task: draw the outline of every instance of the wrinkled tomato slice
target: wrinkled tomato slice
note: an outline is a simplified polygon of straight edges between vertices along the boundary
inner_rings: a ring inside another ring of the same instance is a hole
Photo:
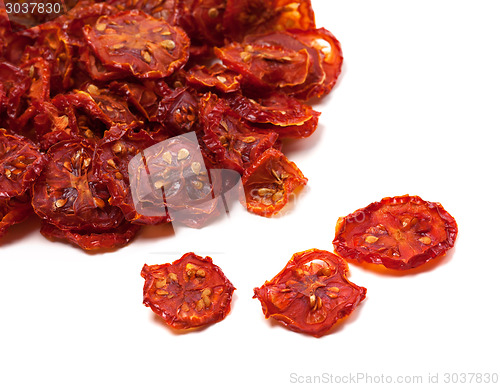
[[[45,162],[45,158],[39,151],[31,141],[19,135],[8,134],[4,129],[0,129],[0,198],[8,198],[21,195],[29,189],[41,172]]]
[[[223,93],[230,93],[239,90],[242,77],[241,75],[230,70],[221,64],[216,62],[215,64],[207,68],[208,67],[197,65],[192,67],[188,72],[186,78],[187,82],[194,87],[205,88],[214,88]]]
[[[228,0],[223,19],[223,25],[226,36],[232,39],[241,40],[244,36],[252,33],[267,32],[275,30],[283,30],[293,28],[308,29],[315,28],[315,20],[313,11],[310,0],[278,0],[274,1],[264,0]]]
[[[5,234],[9,227],[15,224],[22,222],[32,214],[33,210],[31,205],[29,196],[26,194],[20,196],[12,198],[0,198],[0,238]]]
[[[141,226],[133,225],[125,221],[115,229],[105,232],[85,232],[73,230],[63,230],[43,220],[40,231],[46,238],[56,240],[65,240],[74,245],[88,251],[95,250],[112,249],[124,246],[125,245],[132,240],[139,230]]]
[[[204,132],[203,140],[209,150],[213,152],[218,162],[222,167],[234,170],[241,174],[266,150],[274,146],[278,138],[277,134],[271,131],[265,134],[256,133],[248,126],[235,116],[224,99],[218,99],[214,94],[207,94],[201,101],[201,119]]]
[[[390,269],[405,270],[417,267],[432,259],[442,255],[454,245],[458,231],[456,221],[440,204],[426,201],[417,196],[404,196],[385,198],[338,220],[336,228],[336,234],[333,243],[338,254],[347,259],[353,259],[377,264],[381,264]]]
[[[95,159],[94,160],[95,148],[84,140],[74,139],[60,142],[52,146],[46,154],[48,159],[47,164],[33,187],[32,205],[37,215],[63,230],[99,232],[107,231],[115,228],[123,221],[123,215],[119,208],[109,205],[108,201],[110,197],[108,190],[96,172]]]
[[[245,172],[242,178],[242,182],[244,187],[247,209],[252,212],[262,216],[270,217],[280,211],[289,201],[290,197],[298,187],[306,185],[307,180],[302,173],[293,162],[289,161],[278,149],[270,148],[263,153]]]
[[[272,89],[303,84],[308,75],[310,64],[310,56],[305,48],[297,51],[283,46],[274,46],[266,44],[244,44],[234,42],[220,48],[215,48],[214,51],[217,56],[227,67],[243,76],[243,81],[247,87],[252,88]]]
[[[129,164],[130,160],[143,150],[157,143],[144,131],[135,132],[132,128],[126,128],[119,126],[114,126],[108,131],[100,142],[97,151],[97,156],[99,159],[100,176],[106,184],[111,196],[109,200],[110,204],[115,205],[122,210],[127,220],[136,224],[153,224],[164,223],[170,220],[167,216],[160,216],[150,217],[141,215],[136,211],[130,190],[129,169]]]
[[[112,16],[101,16],[96,22],[94,26],[84,26],[86,40],[103,64],[118,69],[124,70],[140,78],[160,78],[168,76],[185,64],[188,58],[189,39],[182,29],[170,25],[166,21],[154,18],[140,11],[134,10],[130,11],[124,11]]]
[[[315,249],[294,254],[283,270],[270,281],[266,281],[264,285],[254,289],[254,297],[259,299],[266,318],[272,317],[281,323],[290,330],[320,337],[326,334],[338,320],[352,313],[361,301],[365,299],[366,288],[357,286],[346,278],[348,266],[344,260],[331,252]]]
[[[108,3],[114,5],[120,10],[140,10],[156,18],[165,20],[171,24],[176,24],[177,22],[179,11],[179,2],[182,0],[108,0]]]
[[[163,318],[170,327],[177,329],[185,329],[206,326],[223,320],[230,311],[231,298],[235,288],[225,276],[221,269],[213,263],[210,257],[203,258],[192,253],[186,253],[176,262],[159,265],[144,265],[141,275],[145,280],[144,291],[144,304],[149,307],[157,314]]]

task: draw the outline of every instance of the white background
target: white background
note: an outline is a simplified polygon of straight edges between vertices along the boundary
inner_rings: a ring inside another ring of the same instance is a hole
[[[430,372],[443,382],[446,372],[500,372],[499,361],[499,208],[500,48],[499,2],[493,1],[349,1],[315,0],[316,24],[330,29],[342,43],[345,60],[343,74],[334,92],[315,107],[322,112],[318,131],[308,139],[285,144],[284,150],[310,180],[295,206],[278,219],[266,219],[237,210],[230,219],[200,230],[182,229],[174,235],[168,226],[146,229],[137,240],[117,252],[91,255],[65,244],[48,242],[39,233],[36,219],[12,228],[0,244],[0,386],[7,386],[236,386],[295,386],[292,373],[301,376],[329,374],[336,376],[363,373],[379,377],[422,376],[425,383]],[[331,250],[336,219],[383,197],[408,193],[441,203],[458,221],[459,233],[455,248],[445,257],[412,273],[383,274],[352,263],[350,280],[368,289],[367,298],[355,312],[329,335],[319,339],[291,332],[263,317],[259,301],[252,299],[253,288],[272,278],[295,252],[316,248]],[[142,304],[142,265],[174,261],[187,251],[211,256],[237,288],[230,313],[225,320],[199,332],[175,333]]]

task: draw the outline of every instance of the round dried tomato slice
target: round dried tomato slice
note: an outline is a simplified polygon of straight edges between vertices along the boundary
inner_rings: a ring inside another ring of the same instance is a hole
[[[184,31],[179,28],[172,26],[165,21],[154,18],[140,11],[133,10],[131,11],[124,11],[112,16],[101,16],[94,26],[84,26],[84,33],[87,41],[103,64],[119,69],[125,70],[140,78],[160,78],[168,76],[185,64],[188,59],[189,40]]]
[[[310,64],[310,58],[306,49],[296,50],[281,46],[275,46],[267,44],[244,44],[234,42],[220,48],[215,48],[214,51],[217,56],[227,67],[236,72],[242,74],[244,84],[250,88],[273,89],[299,85],[305,82],[308,75]]]
[[[9,227],[15,224],[19,223],[23,221],[30,216],[33,212],[29,197],[26,193],[22,195],[17,197],[11,198],[0,198],[0,238],[4,235]]]
[[[315,249],[311,249],[306,251],[294,254],[283,270],[270,281],[266,281],[262,287],[254,289],[254,298],[258,298],[261,303],[266,318],[272,317],[283,324],[290,330],[320,337],[326,334],[338,320],[352,313],[359,303],[365,299],[366,288],[357,286],[346,278],[348,266],[344,260],[331,252]]]
[[[278,149],[270,148],[263,153],[245,172],[242,178],[242,182],[245,190],[246,204],[248,210],[262,216],[269,217],[279,212],[288,202],[290,196],[297,187],[306,185],[307,180],[302,173],[293,162],[289,161]]]
[[[159,265],[144,266],[140,275],[145,279],[144,292],[144,304],[149,307],[157,314],[163,318],[170,327],[177,329],[185,329],[210,325],[223,320],[229,312],[232,295],[235,289],[219,267],[215,265],[210,257],[203,258],[192,253],[186,253],[176,262]]]
[[[426,201],[417,196],[404,196],[385,198],[338,220],[336,228],[336,235],[333,243],[338,254],[347,259],[353,259],[377,264],[381,264],[390,269],[405,270],[417,267],[432,259],[442,255],[454,245],[458,230],[456,221],[440,204]]]
[[[42,173],[33,186],[32,204],[36,213],[42,218],[64,230],[99,232],[107,231],[116,228],[123,221],[123,215],[119,208],[107,204],[110,196],[104,184],[96,172],[94,155],[95,151],[94,147],[83,140],[74,139],[57,143],[50,148],[47,153],[48,161]]]
[[[71,230],[63,230],[43,220],[40,231],[46,238],[56,240],[65,240],[74,245],[88,251],[95,250],[99,250],[112,249],[123,246],[130,242],[140,229],[141,226],[133,225],[125,221],[119,226],[116,228],[107,232],[86,232]]]
[[[4,129],[0,129],[0,198],[8,198],[18,196],[27,191],[41,172],[45,162],[45,158],[29,140],[19,135],[8,134]]]

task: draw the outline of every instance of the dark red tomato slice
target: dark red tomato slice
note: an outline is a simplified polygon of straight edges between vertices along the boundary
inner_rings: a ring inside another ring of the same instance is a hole
[[[124,70],[114,68],[110,66],[106,66],[102,63],[100,59],[95,56],[88,47],[84,46],[85,47],[81,47],[79,51],[81,60],[78,63],[80,70],[83,70],[92,80],[105,82],[107,81],[126,78],[130,74]],[[84,80],[85,83],[88,80]]]
[[[15,224],[19,223],[23,221],[30,216],[33,212],[31,205],[29,196],[26,194],[17,197],[11,198],[0,198],[0,238],[5,234],[9,227]]]
[[[217,63],[207,68],[208,67],[197,65],[192,67],[187,73],[186,80],[191,86],[199,88],[214,88],[223,93],[231,93],[240,89],[240,82],[242,78],[241,75],[230,70],[226,67],[219,63]]]
[[[281,323],[290,330],[320,337],[328,333],[334,324],[340,319],[351,314],[361,301],[365,300],[366,288],[357,286],[347,279],[348,265],[342,258],[330,252],[316,249],[313,249],[294,254],[283,270],[270,281],[266,281],[263,286],[254,289],[254,298],[258,298],[261,303],[266,318],[272,317]]]
[[[297,51],[302,50],[306,50],[309,56],[310,64],[307,76],[303,83],[297,85],[284,87],[283,90],[287,95],[294,96],[299,95],[305,100],[314,95],[314,90],[325,81],[326,77],[325,71],[322,64],[322,59],[318,50],[305,42],[301,41],[298,36],[287,31],[277,31],[254,35],[245,36],[244,43],[250,45],[258,44],[263,45],[272,45],[276,47],[281,47]]]
[[[181,135],[192,131],[196,129],[198,123],[199,115],[198,99],[194,91],[185,87],[177,88],[166,96],[159,102],[156,114],[150,119],[153,121],[158,122],[170,130],[173,135]]]
[[[220,192],[220,179],[211,179],[205,166],[202,154],[197,143],[194,133],[189,139],[188,136],[172,138],[157,144],[144,150],[139,157],[134,158],[129,165],[131,191],[136,210],[140,214],[150,216],[166,216],[174,221],[193,227],[201,227],[219,213],[219,201],[215,200],[216,192]]]
[[[18,196],[30,189],[34,182],[41,172],[45,162],[45,158],[39,151],[31,141],[19,135],[8,134],[4,129],[0,129],[0,198],[8,198]]]
[[[136,210],[130,190],[129,169],[129,162],[140,152],[156,143],[150,135],[144,131],[135,132],[132,128],[128,128],[119,126],[115,126],[105,133],[104,137],[99,143],[96,154],[99,159],[100,176],[106,184],[111,196],[109,203],[118,207],[122,210],[127,220],[136,224],[155,224],[168,222],[170,219],[166,216],[146,216],[139,214]]]
[[[314,12],[313,12],[310,0],[303,0],[299,2],[295,0],[228,0],[223,19],[223,25],[225,34],[229,39],[240,40],[245,36],[254,33],[267,32],[276,30],[280,31],[292,28],[308,29],[315,28]]]
[[[108,201],[110,197],[109,193],[96,172],[95,159],[94,160],[95,148],[84,140],[75,140],[58,142],[50,148],[47,153],[48,161],[42,173],[34,185],[33,189],[32,204],[37,215],[61,229],[74,231],[91,232],[100,232],[112,230],[119,226],[124,218],[120,208],[109,205]]]
[[[213,94],[208,93],[202,98],[201,103],[200,113],[204,134],[202,138],[208,149],[215,154],[215,158],[220,166],[237,171],[241,174],[247,168],[266,150],[274,146],[278,138],[277,134],[271,131],[264,134],[256,133],[236,116],[224,99],[219,99]]]
[[[255,124],[253,128],[256,132],[263,133],[276,132],[282,138],[303,138],[311,135],[316,130],[320,113],[315,111],[308,105],[302,103],[296,99],[285,94],[276,92],[261,98],[249,98],[241,94],[234,93],[226,98],[233,111],[246,120]]]
[[[405,270],[417,267],[432,259],[442,255],[454,245],[458,231],[456,221],[440,204],[426,201],[417,196],[404,196],[385,198],[338,220],[336,228],[336,236],[333,242],[336,252],[344,258],[384,265],[389,269]]]
[[[109,4],[113,5],[120,10],[139,10],[158,19],[162,19],[173,25],[177,25],[179,10],[179,2],[182,0],[108,0]]]
[[[232,295],[235,289],[219,267],[215,265],[210,257],[203,258],[192,253],[187,253],[171,264],[153,265],[144,265],[141,275],[145,280],[144,291],[144,304],[149,307],[157,314],[163,318],[170,327],[177,329],[186,329],[205,326],[218,322],[224,319],[230,310]]]
[[[200,47],[204,45],[211,46],[224,45],[224,38],[222,22],[226,4],[226,0],[182,0],[182,10],[180,14],[179,24],[186,32],[189,36],[194,46]]]
[[[215,48],[214,51],[217,56],[227,67],[243,76],[243,83],[250,88],[273,89],[299,85],[305,82],[309,72],[310,64],[310,56],[305,48],[297,51],[283,46],[274,46],[266,44],[244,44],[235,42],[220,48]]]
[[[87,42],[92,48],[95,54],[104,64],[120,70],[124,70],[140,78],[162,78],[170,75],[185,64],[188,59],[189,40],[184,31],[169,24],[164,20],[156,19],[140,11],[134,10],[130,11],[124,11],[112,16],[101,16],[94,26],[85,26],[84,31]]]
[[[109,84],[109,89],[124,97],[126,100],[130,108],[135,108],[144,118],[148,120],[157,113],[158,105],[162,95],[161,91],[157,88],[157,82],[160,83],[161,81],[146,80],[143,84],[132,82],[125,82],[115,81]]]
[[[245,190],[246,205],[248,210],[262,216],[269,217],[277,213],[288,203],[290,195],[300,186],[305,186],[308,181],[294,163],[290,161],[278,150],[272,148],[265,151],[245,172],[242,178],[242,182]]]
[[[125,221],[116,228],[107,232],[86,232],[70,230],[62,230],[55,226],[43,220],[40,232],[47,238],[53,240],[65,240],[74,245],[88,251],[97,250],[104,250],[117,248],[125,245],[132,240],[139,230],[141,226],[133,225]]]
[[[301,93],[295,93],[295,96],[300,99],[306,100],[312,97],[320,97],[330,92],[336,83],[341,71],[343,60],[343,56],[340,44],[333,34],[324,28],[304,31],[302,30],[288,31],[305,44],[315,49],[319,52],[321,60],[321,65],[325,74],[325,79],[314,88],[310,90],[306,90]]]

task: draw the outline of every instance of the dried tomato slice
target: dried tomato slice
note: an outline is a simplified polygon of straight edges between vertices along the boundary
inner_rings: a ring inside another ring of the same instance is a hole
[[[200,47],[205,45],[210,46],[222,45],[224,42],[224,38],[222,22],[226,4],[226,0],[182,0],[182,11],[180,14],[179,24],[186,32],[192,41],[194,46]]]
[[[320,56],[322,69],[324,70],[325,76],[324,80],[311,89],[294,93],[295,97],[306,100],[312,97],[320,97],[330,92],[334,86],[340,74],[343,61],[343,56],[340,43],[331,32],[324,28],[306,31],[300,30],[288,31],[305,44],[317,50]]]
[[[253,129],[258,132],[263,133],[276,132],[282,138],[303,138],[311,135],[316,130],[320,113],[315,111],[308,105],[302,103],[296,99],[285,94],[275,92],[267,96],[251,98],[238,93],[225,97],[233,111],[246,120],[254,124]]]
[[[99,250],[112,249],[123,246],[132,240],[139,230],[141,226],[133,225],[127,222],[124,222],[116,228],[107,232],[86,232],[71,230],[63,230],[43,220],[40,231],[46,238],[54,240],[65,240],[74,245],[88,251],[95,250]]]
[[[33,212],[30,201],[29,196],[26,194],[20,196],[12,198],[0,198],[0,238],[5,234],[9,227],[13,225],[21,222],[28,218]]]
[[[167,95],[159,102],[156,113],[150,120],[160,123],[170,130],[173,135],[179,135],[190,132],[196,129],[199,117],[199,112],[198,99],[195,93],[186,87],[177,88]]]
[[[293,331],[309,334],[318,337],[325,335],[339,319],[349,315],[365,298],[366,288],[357,286],[346,278],[348,266],[344,260],[331,252],[315,249],[294,254],[283,270],[270,281],[266,281],[263,286],[254,289],[254,298],[258,298],[261,303],[266,318],[272,317],[283,324],[287,328]]]
[[[456,221],[440,204],[426,201],[417,196],[404,196],[385,198],[338,220],[336,228],[336,234],[333,243],[338,254],[347,259],[353,259],[377,264],[381,264],[390,269],[405,270],[417,267],[437,257],[442,255],[454,245],[458,230]]]
[[[120,10],[139,10],[148,14],[156,18],[164,20],[171,24],[176,25],[179,14],[179,2],[182,0],[108,0],[108,3],[113,5]]]
[[[21,195],[29,189],[41,172],[45,162],[45,158],[39,151],[31,141],[19,135],[8,134],[4,129],[0,129],[0,198],[9,198]]]
[[[186,78],[187,82],[194,87],[207,88],[214,88],[223,93],[230,93],[239,90],[242,77],[241,75],[230,70],[226,67],[219,63],[216,63],[209,67],[201,66],[197,65],[192,67],[188,72]]]
[[[248,34],[293,28],[308,29],[315,28],[314,14],[310,0],[303,0],[299,1],[293,0],[227,0],[226,8],[223,19],[223,25],[226,36],[232,39],[239,40],[243,39]]]
[[[227,67],[243,76],[243,81],[247,87],[252,88],[273,89],[299,85],[305,82],[308,75],[310,64],[310,58],[307,49],[295,50],[282,46],[276,46],[265,44],[244,44],[234,42],[220,48],[215,48],[214,52],[217,56]]]
[[[290,196],[297,187],[305,185],[308,181],[294,163],[290,161],[278,150],[272,148],[265,151],[245,172],[242,178],[245,193],[247,209],[259,215],[269,217],[280,211],[288,202]]]
[[[132,11],[124,11],[112,16],[101,16],[94,26],[84,26],[84,32],[87,42],[92,48],[97,57],[105,64],[114,68],[124,70],[140,78],[160,78],[168,76],[185,64],[188,59],[189,40],[184,31],[179,28],[172,26],[165,21],[154,18],[142,12],[134,10]]]
[[[35,183],[33,189],[32,205],[37,215],[61,229],[66,230],[88,232],[102,232],[111,230],[119,226],[123,219],[123,215],[119,208],[107,204],[110,196],[106,188],[97,174],[94,156],[95,150],[93,146],[83,140],[74,139],[60,142],[52,146],[47,153],[48,161],[42,173]]]
[[[144,131],[135,132],[133,128],[129,128],[118,126],[114,126],[108,131],[100,142],[97,151],[97,156],[99,159],[100,176],[107,185],[110,195],[109,203],[118,207],[122,210],[127,220],[136,224],[155,224],[168,222],[171,219],[167,216],[146,216],[139,214],[136,210],[130,190],[129,171],[129,162],[140,152],[156,143],[150,135]]]
[[[210,257],[203,258],[192,253],[187,253],[177,260],[170,264],[154,265],[144,265],[140,275],[145,279],[144,292],[144,304],[149,307],[157,314],[163,318],[170,327],[177,329],[185,329],[206,326],[223,320],[230,311],[232,295],[235,289],[219,267],[215,265]]]

